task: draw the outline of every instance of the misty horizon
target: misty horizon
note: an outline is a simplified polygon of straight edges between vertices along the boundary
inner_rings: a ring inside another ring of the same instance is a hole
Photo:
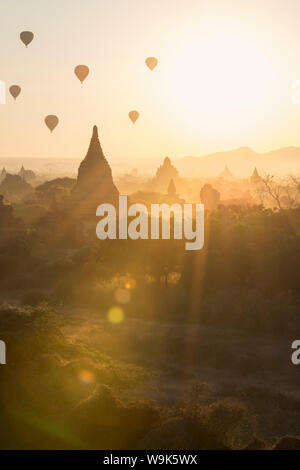
[[[238,177],[248,177],[256,167],[261,171],[279,175],[287,175],[294,171],[300,172],[300,146],[288,146],[260,153],[248,146],[241,146],[222,151],[217,151],[210,154],[198,155],[186,155],[177,158],[173,158],[169,155],[173,163],[177,165],[179,170],[183,177],[197,176],[210,177],[215,176],[222,170],[225,165],[229,166],[231,171]],[[78,164],[82,157],[0,157],[0,168],[5,167],[7,171],[17,172],[22,164],[35,171],[63,176],[65,171],[67,177],[71,174],[76,175]],[[106,154],[115,175],[127,174],[136,169],[141,175],[153,173],[158,165],[162,162],[166,155],[159,157],[138,159],[134,158],[124,160],[119,157],[113,157]],[[236,168],[236,158],[243,158],[243,152],[247,161],[240,160]],[[189,164],[192,164],[193,168],[189,170]],[[274,158],[279,155],[279,162]],[[210,169],[212,163],[214,170]],[[267,156],[267,161],[262,159]],[[197,163],[200,167],[197,171]],[[245,164],[245,170],[241,169]]]

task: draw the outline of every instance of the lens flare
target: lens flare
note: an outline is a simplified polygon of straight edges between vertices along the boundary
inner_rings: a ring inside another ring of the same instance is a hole
[[[136,287],[136,280],[133,278],[128,278],[125,283],[125,288],[128,289],[135,289]]]
[[[115,307],[110,308],[107,315],[109,321],[113,324],[117,324],[121,323],[124,319],[124,313],[123,309],[117,306],[113,306]]]
[[[94,372],[87,369],[80,369],[78,373],[78,378],[80,381],[81,382],[88,385],[95,383],[96,379]]]

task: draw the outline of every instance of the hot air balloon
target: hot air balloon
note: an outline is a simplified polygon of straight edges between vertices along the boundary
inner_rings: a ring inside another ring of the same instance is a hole
[[[138,112],[134,110],[132,111],[130,111],[128,115],[131,120],[133,123],[134,124],[139,117],[139,112]]]
[[[9,91],[10,93],[13,97],[15,99],[17,98],[21,91],[21,87],[17,85],[12,85],[11,87],[10,85]]]
[[[34,37],[34,34],[32,32],[28,31],[24,31],[20,33],[20,37],[21,41],[25,44],[26,47],[31,43]]]
[[[74,71],[77,77],[80,81],[82,83],[88,75],[89,73],[89,68],[85,65],[79,65],[75,67]]]
[[[58,117],[55,115],[49,115],[45,117],[45,123],[50,130],[52,132],[55,128],[57,125],[59,121]]]
[[[148,57],[145,61],[146,64],[150,70],[152,70],[156,67],[158,63],[158,59],[154,57]]]

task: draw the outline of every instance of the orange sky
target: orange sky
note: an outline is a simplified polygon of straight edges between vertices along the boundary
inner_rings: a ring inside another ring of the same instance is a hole
[[[93,125],[98,124],[102,146],[109,159],[138,159],[161,158],[166,155],[176,158],[186,155],[199,155],[246,145],[258,151],[265,151],[280,147],[300,144],[300,105],[291,104],[291,82],[300,78],[299,26],[300,6],[296,0],[256,1],[202,0],[88,0],[51,0],[12,0],[0,2],[0,50],[1,62],[0,77],[7,85],[18,84],[23,89],[16,102],[8,95],[6,105],[0,105],[0,157],[84,157]],[[72,71],[77,64],[87,64],[91,73],[82,86]],[[61,122],[52,135],[44,124],[44,117],[49,114],[57,114]],[[26,49],[19,39],[19,32],[32,29],[36,38]],[[152,73],[143,63],[147,56],[157,56],[160,62]],[[140,112],[140,119],[133,126],[127,115],[132,108]]]

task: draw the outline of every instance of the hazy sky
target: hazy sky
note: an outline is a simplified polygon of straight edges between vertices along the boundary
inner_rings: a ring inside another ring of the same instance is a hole
[[[0,77],[7,85],[18,84],[23,89],[16,102],[8,95],[6,105],[0,105],[0,157],[83,157],[86,152],[93,124],[98,124],[103,149],[109,159],[162,158],[166,155],[177,158],[186,155],[199,155],[240,146],[250,146],[259,151],[266,151],[283,146],[300,145],[300,105],[291,104],[291,82],[300,78],[300,0],[42,0],[0,0]],[[74,74],[74,66],[85,63],[90,69],[90,74],[82,86]],[[61,122],[52,135],[44,124],[44,117],[49,114],[57,114]],[[32,30],[36,37],[27,49],[21,42],[18,36],[22,30]],[[147,56],[155,56],[160,60],[157,68],[151,73],[144,62]],[[139,110],[140,119],[133,125],[128,117],[129,110]]]

